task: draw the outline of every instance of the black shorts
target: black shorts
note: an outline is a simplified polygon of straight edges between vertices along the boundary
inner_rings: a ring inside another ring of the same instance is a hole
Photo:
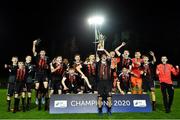
[[[143,78],[142,87],[143,91],[146,92],[151,91],[149,92],[153,91],[150,89],[155,88],[154,81],[153,79],[149,79]]]
[[[82,78],[76,78],[79,80],[77,80],[79,85],[81,86],[85,86],[85,84],[86,84],[84,79]]]
[[[58,80],[59,81],[51,80],[50,86],[50,90],[62,90],[62,86],[60,81]]]
[[[62,89],[62,87],[61,83],[62,77],[56,76],[52,76],[52,77],[50,85],[50,89],[53,90],[57,90]]]
[[[8,83],[7,86],[7,96],[8,96],[12,97],[14,93],[15,83]]]
[[[39,82],[38,94],[40,94],[44,93],[44,86],[43,82]]]
[[[26,86],[24,82],[19,82],[19,81],[15,83],[15,94],[20,94],[22,92],[26,92],[27,90]]]
[[[93,76],[89,76],[88,78],[89,82],[91,85],[93,90],[96,91],[97,91],[97,85],[96,78]]]
[[[32,77],[27,77],[26,82],[27,83],[33,83],[34,82]]]
[[[66,84],[69,89],[65,92],[71,93],[75,93],[75,94],[81,91],[81,86],[76,83],[77,84],[66,83],[68,84]]]
[[[128,82],[120,82],[120,86],[122,90],[126,93],[131,91],[130,88],[130,83]]]
[[[98,94],[101,96],[109,96],[109,94],[112,90],[112,82],[109,80],[99,80],[97,86]]]
[[[14,75],[10,75],[8,79],[8,82],[11,83],[15,83],[16,79],[16,76]]]
[[[33,87],[33,83],[26,83],[27,92],[32,92]]]
[[[46,73],[44,72],[36,72],[35,77],[35,83],[36,83],[39,82],[37,83],[44,82],[48,82],[48,77]]]

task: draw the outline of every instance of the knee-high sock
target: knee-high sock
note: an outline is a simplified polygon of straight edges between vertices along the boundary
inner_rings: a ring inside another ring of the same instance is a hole
[[[19,99],[18,98],[14,98],[14,112],[13,110],[14,113],[17,112],[18,108],[18,103]]]
[[[47,97],[48,95],[48,88],[44,88],[43,91],[43,97]]]
[[[30,106],[31,101],[31,97],[28,97],[27,100],[27,105]]]
[[[112,103],[112,97],[107,97],[107,101],[108,105],[107,103],[108,111],[108,112],[111,111]]]
[[[23,111],[25,111],[25,98],[22,98],[22,103]]]
[[[27,110],[29,110],[30,109],[31,97],[28,97],[27,100]]]
[[[45,110],[48,110],[49,108],[49,98],[47,96],[45,99]]]
[[[38,110],[41,110],[41,98],[38,98]]]
[[[155,92],[153,91],[151,91],[151,95],[152,103],[152,108],[154,112],[156,108],[155,109],[156,105],[156,99]]]
[[[98,97],[98,102],[97,100],[98,104],[98,108],[99,112],[102,112],[102,106],[103,104],[102,99],[103,101],[102,97]]]
[[[9,112],[10,110],[11,100],[7,100],[8,110]]]

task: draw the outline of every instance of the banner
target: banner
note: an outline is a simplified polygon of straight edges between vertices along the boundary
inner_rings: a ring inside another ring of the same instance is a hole
[[[67,94],[69,95],[64,94],[62,95],[52,95],[50,101],[50,114],[67,113],[96,113],[98,112],[97,105],[97,94]],[[151,112],[152,110],[151,104],[150,100],[149,95],[145,94],[141,95],[134,95],[130,94],[122,95],[116,94],[112,96],[112,112]],[[106,102],[104,102],[103,108],[103,112],[106,112]]]

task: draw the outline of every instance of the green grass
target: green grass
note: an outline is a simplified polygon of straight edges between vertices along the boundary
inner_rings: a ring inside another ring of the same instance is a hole
[[[113,113],[113,115],[112,116],[108,116],[107,114],[102,115],[104,116],[99,116],[96,114],[49,114],[49,113],[42,110],[43,111],[38,111],[36,106],[34,103],[34,97],[32,101],[33,102],[31,110],[27,112],[19,112],[15,113],[15,114],[11,112],[7,112],[6,94],[6,90],[4,89],[0,89],[0,119],[29,119],[27,118],[36,119],[180,119],[180,89],[175,89],[174,103],[173,104],[172,108],[172,112],[168,114],[164,112],[164,110],[162,102],[162,96],[159,89],[156,90],[157,104],[157,110],[150,113]]]

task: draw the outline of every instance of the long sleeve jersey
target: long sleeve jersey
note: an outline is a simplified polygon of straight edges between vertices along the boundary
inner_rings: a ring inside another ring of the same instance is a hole
[[[175,76],[179,74],[179,69],[175,69],[171,64],[159,64],[156,69],[156,74],[158,75],[160,83],[164,82],[165,83],[169,84],[173,84],[171,74],[175,75]]]

